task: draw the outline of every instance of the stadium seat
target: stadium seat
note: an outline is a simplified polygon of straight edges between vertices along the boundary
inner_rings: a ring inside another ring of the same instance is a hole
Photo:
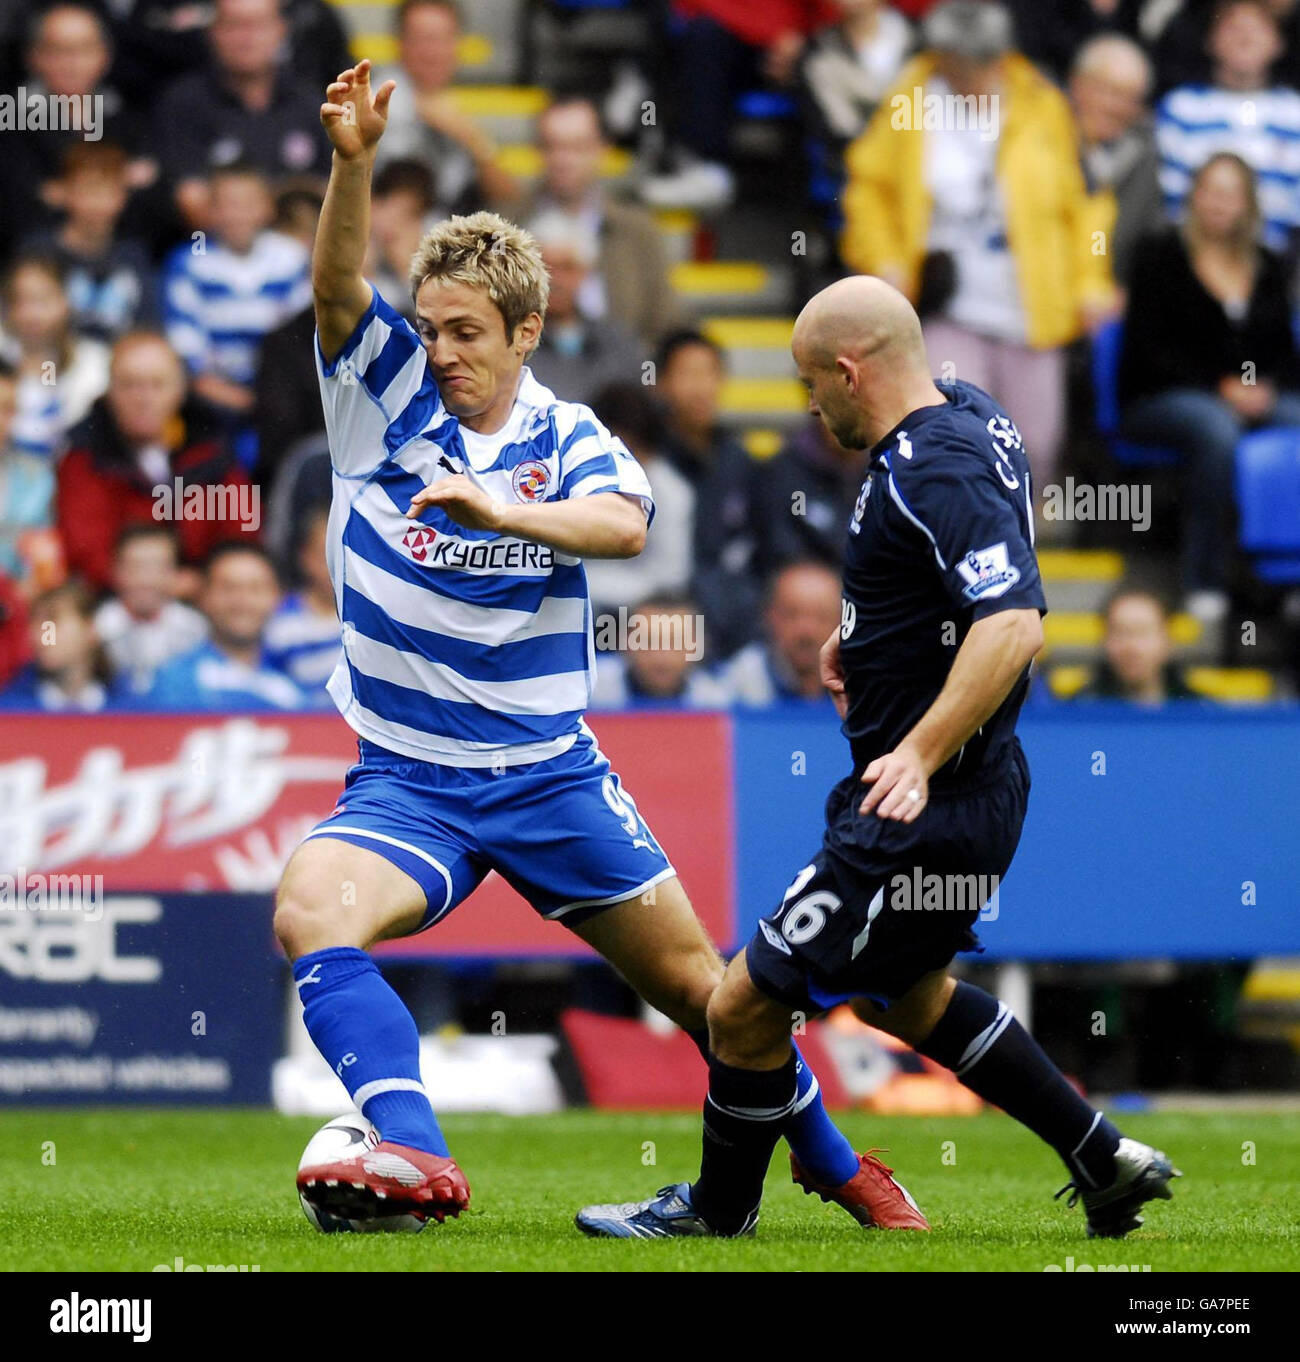
[[[1048,648],[1055,649],[1095,650],[1101,646],[1106,626],[1101,611],[1086,612],[1054,611],[1044,618],[1043,626]],[[1185,613],[1178,613],[1169,618],[1170,633],[1173,640],[1179,647],[1191,647],[1200,642],[1204,629],[1196,617]]]
[[[358,25],[349,35],[349,48],[354,61],[368,58],[380,66],[390,65],[398,60],[398,44],[395,34],[386,28],[363,28]],[[480,33],[466,33],[461,35],[456,44],[457,64],[461,77],[485,74],[497,55],[492,39]]]
[[[1300,583],[1300,431],[1283,426],[1258,430],[1243,437],[1237,446],[1235,470],[1239,513],[1239,539],[1241,547],[1252,557],[1255,571],[1262,580],[1273,583]]]
[[[808,177],[807,191],[810,204],[821,215],[825,230],[837,239],[844,224],[842,202],[845,179],[843,156],[835,150],[826,139],[808,135],[804,140],[803,147]]]
[[[750,427],[741,432],[741,443],[752,458],[762,461],[772,458],[781,450],[785,439],[779,430],[765,427]]]
[[[1186,669],[1185,678],[1190,686],[1205,697],[1226,703],[1264,703],[1276,697],[1276,681],[1267,670],[1256,668],[1194,666]],[[1051,694],[1057,699],[1064,700],[1073,697],[1092,679],[1094,668],[1086,663],[1057,666],[1048,670],[1046,677]]]
[[[770,120],[777,119],[791,119],[797,117],[799,112],[798,102],[793,96],[777,91],[759,89],[742,92],[736,99],[734,107],[737,115],[742,118]]]
[[[1115,320],[1104,323],[1092,337],[1092,373],[1095,401],[1095,418],[1098,432],[1105,440],[1116,463],[1128,467],[1171,467],[1180,463],[1183,457],[1179,451],[1170,448],[1141,444],[1120,437],[1120,411],[1118,395],[1118,375],[1123,342],[1123,321]]]

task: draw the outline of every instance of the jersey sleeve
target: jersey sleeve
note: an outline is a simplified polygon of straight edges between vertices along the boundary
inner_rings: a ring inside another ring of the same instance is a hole
[[[429,426],[441,411],[441,399],[428,367],[423,345],[413,327],[372,288],[371,303],[333,360],[326,362],[316,333],[314,349],[333,470],[345,477],[367,477],[403,444]]]
[[[556,413],[557,434],[559,438],[559,498],[575,498],[616,491],[640,502],[649,522],[653,520],[655,506],[647,475],[623,441],[611,433],[587,405],[565,403]]]
[[[934,452],[922,462],[899,469],[895,459],[888,482],[891,499],[902,514],[927,539],[947,593],[955,607],[973,608],[975,620],[1008,609],[1035,609],[1044,614],[1047,608],[1031,538],[1027,470],[970,446]]]

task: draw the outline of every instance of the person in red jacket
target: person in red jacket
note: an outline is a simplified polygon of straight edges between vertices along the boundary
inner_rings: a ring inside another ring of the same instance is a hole
[[[255,538],[260,525],[260,499],[222,437],[218,423],[198,404],[187,399],[185,367],[164,337],[146,330],[125,334],[113,348],[109,388],[73,433],[57,472],[56,515],[69,571],[99,590],[111,586],[114,551],[122,529],[131,524],[173,521],[183,565],[197,567],[217,543],[230,538]]]
[[[28,630],[28,608],[22,592],[12,578],[0,571],[0,687],[5,686],[30,660],[31,648]]]

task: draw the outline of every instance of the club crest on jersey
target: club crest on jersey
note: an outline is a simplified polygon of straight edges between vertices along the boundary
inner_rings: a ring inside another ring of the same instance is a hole
[[[1020,578],[1020,571],[1009,559],[1007,543],[1001,542],[986,548],[970,551],[955,566],[966,584],[962,592],[970,601],[977,601],[986,597],[994,598],[1006,593]]]
[[[437,536],[437,531],[428,526],[416,525],[408,529],[403,536],[402,543],[415,560],[421,562],[425,561],[430,548]]]
[[[544,463],[539,461],[528,461],[519,465],[514,471],[512,477],[513,488],[518,498],[525,502],[534,503],[544,500],[549,489],[551,478],[550,468]]]

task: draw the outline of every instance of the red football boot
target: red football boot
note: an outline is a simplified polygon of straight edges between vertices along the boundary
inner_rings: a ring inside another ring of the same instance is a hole
[[[853,1178],[838,1187],[829,1187],[816,1183],[804,1170],[794,1155],[790,1154],[792,1180],[807,1194],[816,1194],[825,1202],[833,1202],[842,1207],[865,1228],[900,1229],[929,1231],[930,1226],[907,1190],[892,1177],[893,1170],[884,1165],[873,1150],[859,1155],[859,1170]]]
[[[306,1200],[326,1213],[348,1219],[370,1219],[396,1215],[415,1214],[442,1223],[447,1216],[456,1217],[469,1203],[470,1189],[462,1171],[453,1159],[385,1141],[370,1149],[363,1149],[347,1157],[302,1169],[297,1176],[297,1187]]]

